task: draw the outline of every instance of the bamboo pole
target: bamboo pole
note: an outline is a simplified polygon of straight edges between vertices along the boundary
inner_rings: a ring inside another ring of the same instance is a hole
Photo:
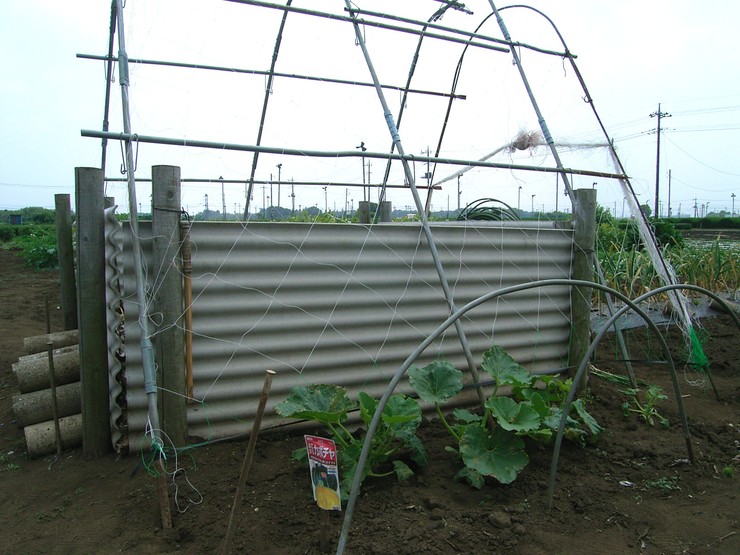
[[[152,431],[152,441],[161,444],[161,433],[157,403],[157,385],[153,346],[150,335],[148,306],[146,293],[143,256],[139,239],[137,196],[135,179],[136,165],[133,147],[134,137],[131,133],[131,125],[129,103],[129,86],[128,57],[126,51],[122,0],[112,0],[116,10],[116,18],[118,30],[119,60],[119,81],[121,88],[121,100],[126,160],[125,169],[128,185],[130,223],[132,234],[132,246],[134,261],[134,271],[136,279],[136,301],[140,307],[139,324],[141,328],[140,346],[144,379],[144,387],[147,398],[147,412]],[[171,516],[162,461],[159,459],[158,466],[161,470],[157,479],[158,498],[163,528],[168,529],[172,528]]]
[[[241,504],[244,489],[251,465],[262,418],[275,372],[268,369],[266,375],[250,437],[233,503],[226,536],[223,544],[222,555],[227,555],[234,532],[234,519],[237,507]]]
[[[182,262],[183,284],[184,307],[185,313],[185,360],[186,382],[186,394],[188,403],[193,403],[193,388],[192,341],[193,318],[192,311],[192,262],[190,232],[191,223],[188,220],[181,222],[181,252]]]

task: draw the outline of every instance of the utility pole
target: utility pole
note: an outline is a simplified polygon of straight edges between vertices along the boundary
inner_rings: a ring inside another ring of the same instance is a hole
[[[659,104],[657,112],[651,113],[649,117],[657,117],[657,128],[656,126],[657,142],[656,167],[656,182],[655,189],[654,212],[659,217],[658,209],[659,191],[659,182],[660,148],[661,118],[666,117],[671,117],[671,114],[662,112],[660,102]]]
[[[732,203],[731,214],[733,218],[735,215],[735,199],[736,195],[737,194],[733,193],[731,195],[731,201]]]
[[[366,185],[365,176],[365,158],[363,154],[361,161],[362,161],[362,172],[363,194],[363,201],[365,198],[365,183]],[[363,142],[362,140],[360,145],[354,148],[359,149],[364,153],[367,149],[366,149],[364,141]]]
[[[323,188],[325,195],[325,213],[328,212],[328,203],[327,190],[327,186],[324,186]]]
[[[427,183],[427,191],[429,192],[431,185],[431,181],[432,175],[430,171],[430,163],[427,158],[426,167],[426,172],[423,177]],[[430,155],[430,151],[428,145],[426,150],[421,152],[421,154],[425,154],[428,159]]]
[[[226,217],[226,207],[225,194],[223,178],[222,176],[219,176],[219,180],[221,180],[222,190],[222,217],[225,221]]]
[[[668,187],[668,203],[667,216],[669,219],[672,215],[671,202],[671,192],[672,170],[669,169],[669,173],[668,178],[669,176]]]
[[[278,197],[277,206],[279,207],[281,203],[281,173],[282,163],[278,163],[280,164],[277,164],[278,174]]]
[[[294,184],[292,183],[293,179],[292,177],[291,179],[291,189],[292,209],[292,214],[295,214],[295,199]]]
[[[537,194],[532,194],[531,197],[531,211],[534,216],[534,199],[536,195]]]
[[[519,186],[518,189],[518,196],[517,209],[520,210],[521,208],[521,194],[522,186]]]
[[[459,215],[461,208],[460,204],[461,198],[460,177],[458,174],[457,179],[457,211]]]

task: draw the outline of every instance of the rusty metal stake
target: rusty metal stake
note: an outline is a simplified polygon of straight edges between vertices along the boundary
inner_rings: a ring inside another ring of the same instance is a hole
[[[51,397],[51,405],[55,431],[55,436],[57,455],[58,459],[61,459],[62,453],[62,443],[59,420],[58,413],[56,392],[55,375],[53,355],[53,341],[47,341],[48,365],[49,378]]]

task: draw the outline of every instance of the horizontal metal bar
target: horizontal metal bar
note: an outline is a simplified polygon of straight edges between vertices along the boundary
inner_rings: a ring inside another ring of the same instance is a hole
[[[512,47],[518,47],[534,51],[545,54],[561,57],[570,57],[575,58],[578,57],[569,52],[562,52],[544,49],[528,44],[519,42],[509,41],[445,26],[429,22],[421,21],[394,15],[360,9],[351,9],[348,13],[355,13],[375,17],[387,19],[432,28],[473,38],[480,40],[485,40]]]
[[[267,70],[258,70],[182,62],[129,58],[127,60],[129,64],[153,65],[158,66],[216,71],[241,74],[265,76],[272,74]],[[306,75],[277,72],[272,72],[273,76],[278,77],[337,84],[367,87],[374,87],[374,83],[347,80],[335,78],[310,76]],[[409,93],[466,100],[466,95],[462,95],[417,89],[408,89]],[[76,57],[81,59],[118,62],[118,58],[99,55],[77,53]],[[393,85],[381,85],[382,89],[406,91],[405,87]]]
[[[599,171],[564,168],[543,167],[472,160],[443,158],[418,155],[401,155],[394,153],[389,153],[350,151],[323,151],[226,143],[188,139],[183,139],[101,131],[82,129],[80,135],[84,137],[103,138],[124,141],[132,141],[143,143],[237,151],[252,152],[290,156],[325,158],[361,158],[401,160],[448,165],[483,167],[551,173],[582,175],[612,179],[626,179],[625,175]]]
[[[392,184],[383,185],[382,183],[370,184],[323,181],[319,182],[311,181],[287,181],[253,180],[252,183],[256,184],[308,186],[337,186],[344,187],[381,188],[385,186],[387,188],[408,188],[408,185]],[[244,184],[248,184],[250,180],[226,179],[212,179],[184,178],[179,182],[188,183],[205,183]],[[420,189],[431,189],[440,190],[443,188],[438,185],[427,186],[423,185],[416,185]],[[105,178],[104,182],[126,182],[127,178]],[[140,178],[136,177],[136,182],[151,182],[152,178]]]
[[[357,21],[351,17],[327,12],[323,12],[290,6],[271,3],[255,0],[225,0],[229,2],[273,9],[297,13],[339,21],[354,23],[356,22],[362,25],[418,35],[445,41],[468,45],[474,47],[506,53],[510,51],[508,48],[447,36],[429,32],[376,22],[363,20]]]

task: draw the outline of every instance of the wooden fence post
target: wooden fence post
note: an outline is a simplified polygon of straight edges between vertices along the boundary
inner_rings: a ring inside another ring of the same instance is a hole
[[[75,270],[72,230],[70,194],[55,194],[55,215],[57,243],[57,254],[60,271],[61,306],[63,315],[64,330],[73,330],[78,328]]]
[[[75,187],[77,226],[78,283],[79,287],[78,304],[80,367],[83,450],[85,458],[98,458],[111,450],[109,418],[109,400],[107,354],[107,339],[105,295],[105,251],[103,199],[103,171],[97,168],[75,168]]]
[[[572,278],[587,281],[594,281],[594,265],[596,229],[596,189],[579,189],[574,191],[575,195],[574,214],[574,242]],[[578,366],[585,355],[590,343],[591,321],[591,300],[593,296],[593,288],[573,287],[571,298],[571,331],[569,351],[569,364],[571,377],[575,375]],[[587,384],[587,373],[576,391],[580,392]]]
[[[183,319],[184,310],[183,297],[183,280],[180,256],[180,219],[181,207],[180,168],[173,166],[152,166],[152,229],[154,240],[154,264],[157,278],[154,285],[153,310],[161,315],[152,340],[155,346],[155,358],[161,377],[160,403],[161,427],[176,447],[184,444],[187,429],[186,416],[186,403],[187,397]]]

